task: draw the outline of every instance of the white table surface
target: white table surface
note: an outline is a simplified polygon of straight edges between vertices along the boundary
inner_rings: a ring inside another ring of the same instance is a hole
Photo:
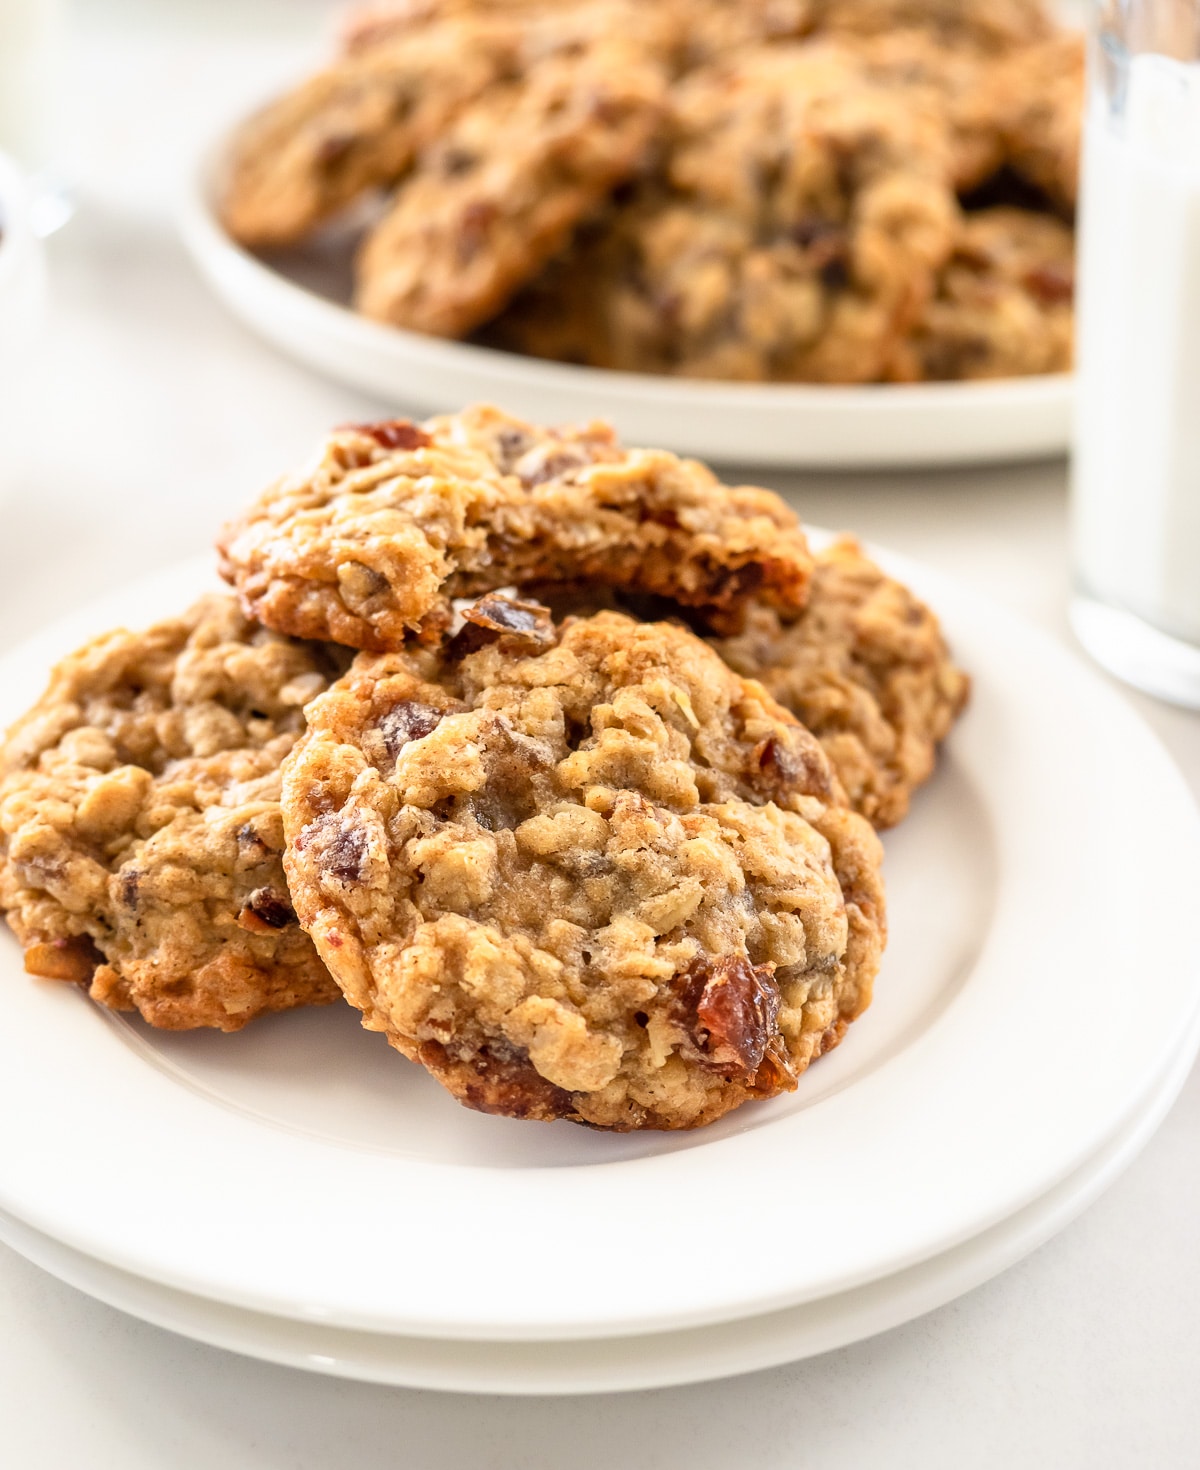
[[[419,1467],[799,1467],[810,1470],[1168,1467],[1200,1464],[1200,1251],[1200,1077],[1193,1075],[1179,1104],[1144,1154],[1110,1192],[1058,1238],[988,1285],[910,1325],[822,1358],[713,1385],[602,1398],[512,1400],[383,1389],[301,1374],[193,1344],[89,1300],[0,1247],[0,1465],[18,1470],[170,1470]],[[204,548],[220,520],[334,422],[371,413],[378,405],[302,371],[257,342],[211,301],[186,260],[171,227],[171,192],[193,146],[250,98],[318,52],[328,7],[314,0],[82,0],[75,11],[74,159],[82,187],[79,217],[51,244],[52,310],[42,349],[25,382],[0,403],[0,649],[127,578]],[[1065,466],[1056,463],[968,472],[879,476],[773,477],[811,521],[849,528],[961,577],[1066,639]],[[1141,698],[1135,700],[1200,791],[1200,721]],[[1133,1024],[1154,1024],[1150,997]]]

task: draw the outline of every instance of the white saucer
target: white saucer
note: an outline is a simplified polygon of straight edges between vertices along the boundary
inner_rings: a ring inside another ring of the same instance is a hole
[[[248,1312],[163,1287],[95,1261],[0,1213],[0,1239],[58,1278],[108,1304],[154,1324],[208,1344],[280,1364],[341,1377],[407,1387],[510,1395],[603,1393],[673,1386],[755,1371],[826,1352],[901,1325],[973,1289],[1024,1257],[1067,1225],[1115,1181],[1150,1139],[1176,1098],[1191,1069],[1200,1039],[1200,1024],[1194,1024],[1180,1050],[1134,1117],[1088,1162],[1057,1187],[1003,1223],[932,1260],[865,1287],[807,1305],[743,1321],[673,1333],[583,1342],[495,1344],[413,1338],[358,1332]]]
[[[633,1336],[733,1321],[831,1297],[939,1256],[1016,1214],[1085,1164],[1133,1113],[1176,1054],[1200,998],[1198,936],[1170,916],[1189,912],[1200,884],[1200,835],[1191,794],[1159,744],[1121,699],[1061,647],[955,584],[895,557],[886,562],[937,607],[976,686],[971,711],[955,733],[940,775],[887,846],[893,936],[872,1009],[791,1096],[748,1107],[697,1134],[612,1137],[561,1124],[532,1126],[466,1112],[338,1007],[261,1022],[236,1037],[161,1034],[110,1019],[71,988],[27,979],[15,943],[0,946],[0,1209],[73,1250],[175,1289],[277,1317],[408,1336],[510,1341]],[[0,719],[10,719],[38,693],[51,656],[120,621],[142,623],[181,608],[209,579],[203,562],[169,570],[70,620],[0,662]]]
[[[630,442],[665,446],[681,452],[740,464],[839,468],[1002,462],[1061,454],[1068,448],[1073,377],[1065,374],[979,382],[851,387],[722,383],[581,368],[426,336],[369,321],[348,309],[351,241],[336,236],[264,261],[242,249],[222,229],[213,206],[226,147],[222,141],[194,173],[179,216],[184,240],[202,274],[231,311],[265,339],[315,371],[396,404],[425,412],[450,411],[474,400],[493,400],[538,422],[608,418]]]

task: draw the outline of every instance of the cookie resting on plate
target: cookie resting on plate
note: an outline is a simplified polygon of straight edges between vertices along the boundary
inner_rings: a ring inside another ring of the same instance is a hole
[[[309,731],[284,767],[286,865],[297,913],[364,1023],[423,1065],[462,1101],[483,1111],[541,1120],[564,1118],[614,1130],[694,1128],[748,1101],[790,1090],[805,1067],[834,1044],[869,1001],[885,934],[880,843],[867,823],[847,809],[817,741],[756,684],[730,671],[704,643],[678,625],[639,623],[612,611],[555,625],[538,605],[492,596],[470,610],[435,681],[421,677],[405,654],[359,655],[349,673],[308,709]]]
[[[779,497],[765,490],[724,486],[703,466],[659,450],[624,449],[605,425],[543,430],[485,407],[419,424],[401,420],[341,428],[325,439],[315,463],[273,487],[220,537],[221,573],[235,586],[246,613],[280,632],[378,651],[400,648],[413,632],[435,638],[450,624],[453,600],[536,580],[599,579],[616,586],[669,597],[724,631],[735,631],[750,595],[783,609],[801,607],[812,562],[799,523]]]
[[[25,951],[25,968],[34,975],[87,984],[94,999],[115,1010],[137,1010],[153,1026],[176,1029],[204,1026],[233,1031],[260,1014],[335,1000],[339,992],[295,918],[282,867],[283,830],[279,803],[280,763],[304,728],[302,707],[346,667],[342,651],[282,638],[245,621],[230,597],[214,596],[142,633],[117,631],[96,640],[58,664],[43,697],[9,732],[0,754],[0,904]]]

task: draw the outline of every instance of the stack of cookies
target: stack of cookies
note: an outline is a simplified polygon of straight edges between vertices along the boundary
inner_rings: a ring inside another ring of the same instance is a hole
[[[770,491],[724,486],[705,467],[658,450],[625,449],[603,425],[545,430],[479,407],[421,424],[396,420],[335,430],[306,469],[277,483],[219,538],[220,570],[233,589],[143,633],[111,632],[60,663],[43,698],[6,736],[0,779],[0,899],[33,975],[81,984],[100,1005],[138,1012],[152,1027],[236,1029],[266,1013],[342,999],[470,1107],[519,1118],[567,1119],[609,1129],[697,1127],[749,1100],[785,1092],[868,1005],[886,934],[877,827],[900,820],[967,696],[932,613],[846,539],[814,556],[792,511]]]
[[[1072,356],[1073,229],[1083,77],[1083,39],[1057,28],[1041,0],[402,0],[351,25],[334,64],[252,118],[233,141],[220,209],[228,232],[255,250],[292,246],[354,207],[372,206],[356,263],[356,305],[371,317],[412,330],[579,364],[697,378],[855,383],[989,377],[1063,371]]]

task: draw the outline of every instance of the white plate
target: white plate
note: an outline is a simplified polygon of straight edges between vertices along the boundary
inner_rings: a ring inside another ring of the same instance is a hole
[[[422,335],[375,323],[347,310],[349,243],[337,241],[276,255],[271,266],[237,246],[223,230],[212,207],[224,148],[219,145],[194,176],[180,214],[184,240],[207,281],[235,314],[267,340],[316,371],[386,400],[426,412],[448,411],[474,400],[496,400],[514,412],[540,421],[610,419],[627,440],[723,461],[803,467],[854,467],[953,464],[1024,459],[1065,453],[1068,443],[1073,378],[1066,374],[986,382],[853,387],[741,384],[683,380],[562,365]]]
[[[930,1261],[864,1287],[800,1307],[719,1326],[631,1338],[551,1343],[473,1343],[372,1334],[256,1314],[182,1293],[99,1263],[0,1213],[0,1239],[70,1285],[146,1321],[209,1344],[292,1367],[371,1382],[418,1388],[525,1395],[616,1392],[673,1386],[759,1370],[838,1348],[897,1326],[942,1305],[1006,1269],[1067,1225],[1109,1186],[1141,1150],[1168,1111],[1190,1071],[1200,1036],[1195,1022],[1188,1037],[1148,1099],[1100,1152],[1053,1190],[1005,1222]]]
[[[735,1320],[842,1292],[944,1253],[1041,1197],[1097,1151],[1163,1072],[1196,1008],[1200,978],[1195,927],[1181,923],[1200,884],[1200,841],[1192,797],[1164,751],[1124,702],[1061,647],[955,584],[890,556],[884,560],[937,606],[977,688],[939,779],[888,845],[894,937],[872,1010],[790,1096],[746,1108],[698,1134],[613,1137],[561,1124],[536,1126],[469,1114],[336,1009],[263,1022],[240,1037],[167,1037],[108,1020],[70,988],[25,980],[15,945],[0,954],[0,1208],[78,1251],[178,1289],[270,1314],[406,1335],[501,1340],[623,1336]],[[1,716],[14,716],[41,686],[48,654],[116,621],[142,622],[179,608],[208,575],[198,563],[137,586],[0,662]]]

